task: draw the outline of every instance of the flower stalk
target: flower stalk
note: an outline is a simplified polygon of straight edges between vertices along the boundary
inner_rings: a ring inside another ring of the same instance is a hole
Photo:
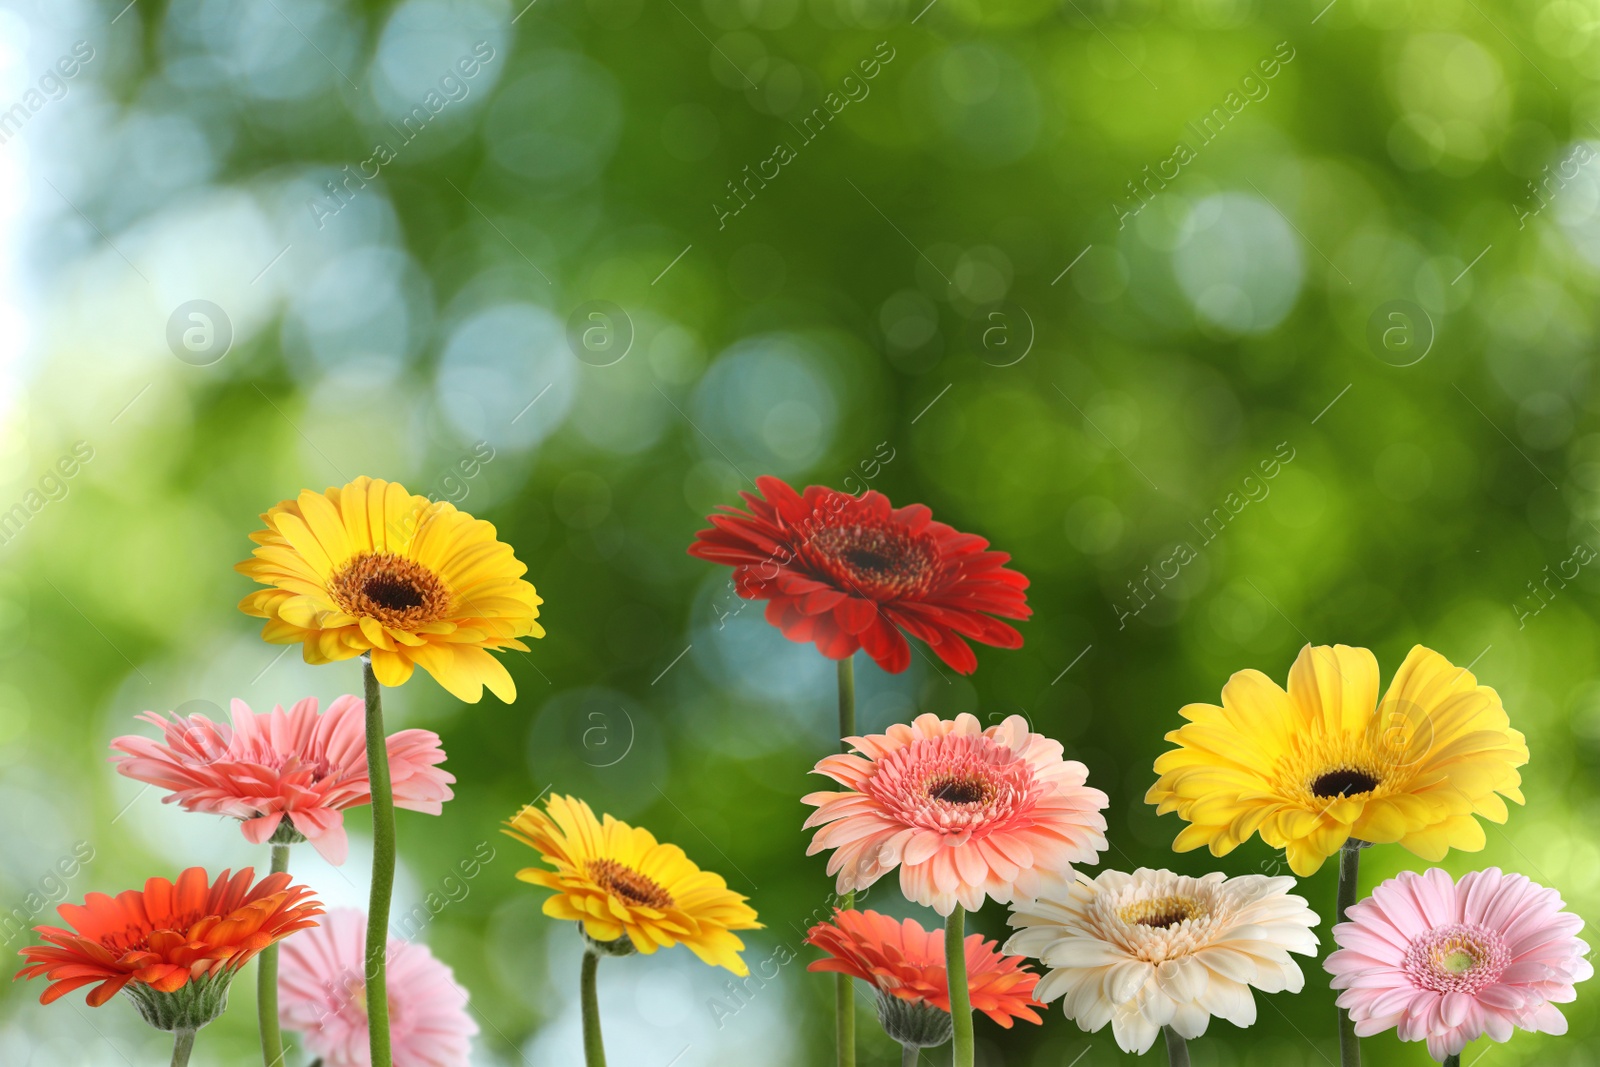
[[[1165,1041],[1170,1067],[1190,1067],[1190,1059],[1185,1039],[1179,1035],[1170,1025],[1166,1025],[1161,1028]]]
[[[196,1031],[191,1029],[182,1029],[174,1032],[174,1049],[171,1061],[171,1067],[187,1067],[195,1040]]]
[[[910,1044],[903,1045],[902,1060],[902,1067],[917,1067],[920,1051],[917,1046]]]
[[[370,1062],[373,1067],[392,1067],[386,975],[387,936],[396,860],[396,833],[392,790],[381,704],[381,688],[372,667],[370,654],[362,657],[366,723],[366,747],[373,819],[373,858],[366,940],[365,986],[368,1016]]]
[[[839,974],[835,975],[836,1046],[836,1067],[856,1067],[856,1048],[853,980],[849,975]],[[841,752],[849,752],[849,744],[842,739],[855,735],[855,684],[852,655],[837,662],[839,732]],[[855,895],[852,891],[845,894],[840,907],[846,910],[853,908]]]
[[[600,954],[591,949],[585,951],[582,962],[580,983],[581,989],[582,1021],[585,1061],[586,1067],[605,1067],[606,1062],[600,1022],[597,989],[597,972]]]
[[[953,1028],[953,1067],[973,1067],[975,1055],[974,1037],[965,953],[964,924],[965,911],[958,902],[947,918],[945,929],[945,949],[947,977]]]
[[[285,1057],[278,1014],[278,945],[274,943],[261,951],[258,966],[258,1023],[265,1067],[283,1067]],[[271,844],[271,874],[284,873],[288,870],[289,844],[275,842]]]
[[[1367,843],[1350,838],[1341,849],[1340,854],[1335,923],[1345,923],[1347,910],[1356,903],[1359,887],[1359,861],[1360,851]],[[1340,1007],[1338,1011],[1338,1030],[1341,1067],[1360,1067],[1359,1040],[1355,1031],[1355,1023],[1348,1009]]]

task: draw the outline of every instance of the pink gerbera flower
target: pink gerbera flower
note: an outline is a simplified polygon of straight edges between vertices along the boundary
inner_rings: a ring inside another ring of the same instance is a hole
[[[1560,1035],[1567,1031],[1566,1019],[1552,1004],[1575,1000],[1574,984],[1593,976],[1593,966],[1583,957],[1589,947],[1574,935],[1584,926],[1580,917],[1564,911],[1561,895],[1520,875],[1505,875],[1497,868],[1468,873],[1456,884],[1445,871],[1435,868],[1421,874],[1406,872],[1377,886],[1370,898],[1351,907],[1332,935],[1340,948],[1324,962],[1340,994],[1336,1003],[1349,1011],[1359,1036],[1370,1036],[1394,1027],[1401,1041],[1426,1040],[1430,1054],[1439,1061],[1458,1055],[1470,1041],[1487,1033],[1496,1043],[1508,1040],[1514,1028]]]
[[[1043,876],[1069,872],[1071,863],[1093,862],[1105,845],[1104,792],[1086,786],[1087,768],[1080,762],[1064,760],[1062,744],[1031,731],[1020,715],[984,731],[970,713],[949,721],[925,713],[909,725],[894,725],[886,734],[846,738],[855,752],[825,757],[814,769],[845,786],[845,792],[814,792],[802,800],[817,807],[804,826],[821,826],[807,854],[834,848],[827,868],[841,893],[865,888],[898,865],[903,895],[948,917],[958,904],[975,911],[987,896],[1001,902],[1036,897]]]
[[[326,1067],[370,1067],[370,1054],[364,978],[366,917],[356,909],[330,910],[318,928],[283,943],[281,962],[279,1014],[282,1027],[300,1033],[309,1052],[320,1058]],[[452,971],[424,946],[392,937],[388,942],[387,981],[393,1067],[467,1067],[471,1040],[479,1030],[467,1011],[468,992],[454,980]]]
[[[270,840],[286,819],[290,830],[307,839],[329,863],[342,864],[348,851],[342,811],[371,802],[365,747],[364,700],[350,694],[335,699],[325,714],[319,715],[316,698],[302,699],[287,713],[281,705],[266,713],[254,713],[242,700],[231,701],[231,725],[214,723],[203,715],[163,717],[151,711],[139,717],[163,730],[162,742],[131,734],[113,739],[111,748],[126,755],[113,758],[121,774],[171,791],[163,800],[180,804],[185,809],[240,818],[245,837],[256,845]],[[456,777],[436,766],[446,758],[437,733],[411,728],[386,738],[396,806],[436,815],[453,795],[449,785]]]

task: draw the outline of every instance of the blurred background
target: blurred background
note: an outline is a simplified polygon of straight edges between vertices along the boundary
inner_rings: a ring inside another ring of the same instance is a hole
[[[1288,873],[1258,839],[1221,860],[1169,850],[1180,824],[1142,803],[1165,732],[1245,666],[1281,679],[1304,642],[1371,646],[1387,674],[1421,641],[1497,688],[1531,748],[1526,804],[1452,872],[1496,864],[1558,888],[1578,913],[1600,916],[1600,686],[1596,679],[1600,448],[1593,366],[1600,270],[1600,8],[1594,0],[665,0],[404,0],[400,4],[320,0],[0,0],[0,907],[50,922],[52,901],[130,887],[188,866],[267,865],[234,824],[180,812],[109,769],[107,743],[146,709],[208,712],[359,691],[357,664],[309,668],[235,609],[256,516],[279,499],[369,473],[493,520],[543,595],[547,638],[507,658],[520,698],[463,707],[422,674],[386,698],[390,722],[438,730],[459,781],[442,817],[402,812],[398,916],[421,905],[429,917],[417,933],[471,991],[477,1065],[579,1063],[577,935],[540,915],[542,892],[513,879],[534,855],[496,830],[520,805],[553,788],[649,828],[750,896],[767,927],[748,936],[746,960],[769,979],[737,995],[684,949],[603,966],[600,990],[612,1062],[637,1067],[828,1063],[832,988],[800,941],[832,889],[801,828],[811,765],[834,744],[833,664],[783,639],[685,548],[708,512],[764,473],[928,503],[942,520],[989,537],[1034,582],[1021,651],[980,650],[977,674],[960,678],[919,656],[897,677],[858,657],[861,727],[874,732],[919,713],[1029,716],[1110,793],[1110,865]],[[124,1003],[39,1005],[32,985],[0,985],[0,1062],[57,1065],[165,1062],[170,1046]],[[1314,962],[1303,994],[1266,997],[1249,1032],[1217,1020],[1192,1052],[1200,1067],[1307,1067],[1336,1061],[1332,994]],[[1043,1027],[978,1025],[981,1063],[1016,1067],[1124,1063],[1109,1031],[1086,1036],[1053,1007]],[[1600,1061],[1600,985],[1566,1008],[1571,1035],[1471,1045],[1462,1063],[1588,1066]],[[369,851],[364,809],[350,813],[351,861],[335,870],[301,847],[292,868],[332,904],[364,905]],[[248,1063],[254,1054],[253,969],[197,1048],[196,1065]],[[860,994],[862,1064],[899,1062]],[[1365,854],[1363,889],[1419,860],[1389,846]],[[1429,1063],[1390,1034],[1363,1042],[1372,1065]],[[1324,916],[1334,903],[1333,863],[1301,887]],[[933,921],[882,883],[864,905]],[[991,903],[971,922],[1001,936],[1006,911]],[[464,883],[459,864],[494,854]]]

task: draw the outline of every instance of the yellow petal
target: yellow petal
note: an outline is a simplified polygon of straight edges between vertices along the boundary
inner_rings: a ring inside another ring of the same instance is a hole
[[[1376,659],[1369,650],[1340,645],[1328,646],[1306,645],[1289,672],[1289,695],[1296,705],[1331,733],[1363,731],[1377,708],[1379,673]]]
[[[370,653],[374,675],[381,684],[391,688],[401,686],[411,677],[414,667],[412,662],[399,654],[376,647]]]

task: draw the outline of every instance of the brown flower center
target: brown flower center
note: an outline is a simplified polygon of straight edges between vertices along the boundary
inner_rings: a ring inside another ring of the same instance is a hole
[[[945,774],[936,776],[928,782],[928,796],[932,799],[954,804],[980,804],[989,800],[994,791],[991,783],[976,775]]]
[[[589,861],[588,870],[590,877],[610,894],[630,904],[664,910],[673,906],[673,897],[660,885],[652,879],[614,860],[604,859]]]
[[[1341,768],[1322,774],[1310,783],[1310,790],[1314,796],[1323,799],[1364,794],[1376,789],[1380,782],[1378,778],[1364,771],[1351,768]]]
[[[934,539],[929,535],[913,536],[891,524],[858,524],[829,527],[818,531],[807,544],[823,569],[839,582],[844,589],[874,600],[885,600],[927,592],[937,574],[939,555]]]
[[[330,579],[329,589],[342,611],[354,616],[371,618],[405,631],[442,618],[449,613],[452,597],[444,581],[429,569],[411,559],[386,553],[364,553],[353,558]]]
[[[1195,901],[1183,897],[1168,896],[1137,901],[1121,909],[1119,916],[1124,923],[1160,929],[1165,929],[1175,926],[1181,922],[1198,917],[1203,912]]]

